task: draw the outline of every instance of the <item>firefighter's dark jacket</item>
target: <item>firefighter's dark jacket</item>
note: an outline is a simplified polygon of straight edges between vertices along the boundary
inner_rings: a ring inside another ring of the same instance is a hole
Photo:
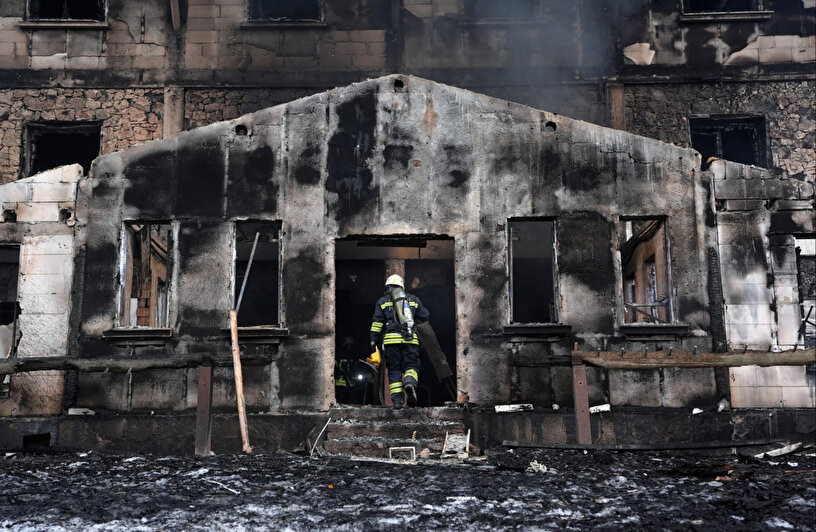
[[[371,342],[378,345],[407,344],[419,345],[419,340],[417,334],[413,332],[413,338],[405,339],[403,335],[403,328],[399,323],[393,306],[402,302],[394,303],[389,295],[380,298],[376,303],[370,331]],[[427,321],[429,317],[429,312],[417,297],[407,293],[407,299],[413,315],[414,322],[418,324]]]

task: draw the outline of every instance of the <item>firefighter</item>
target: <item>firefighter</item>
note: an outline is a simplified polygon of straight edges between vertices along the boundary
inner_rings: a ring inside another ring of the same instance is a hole
[[[384,347],[384,356],[388,374],[389,386],[394,410],[398,410],[403,407],[406,397],[409,406],[416,406],[417,396],[418,373],[420,368],[419,351],[419,340],[415,326],[428,320],[429,312],[418,298],[405,292],[403,279],[398,275],[392,275],[386,280],[385,293],[376,303],[370,331],[370,344],[373,352],[381,343]]]

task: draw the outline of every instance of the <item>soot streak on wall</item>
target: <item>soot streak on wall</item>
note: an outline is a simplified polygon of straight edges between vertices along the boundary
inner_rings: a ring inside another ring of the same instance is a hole
[[[337,126],[328,143],[327,179],[326,190],[337,195],[337,199],[333,209],[330,201],[327,205],[328,214],[337,219],[341,227],[351,218],[367,209],[376,209],[376,202],[379,193],[378,188],[373,182],[373,176],[369,161],[374,151],[377,119],[377,101],[375,88],[368,90],[336,106]]]

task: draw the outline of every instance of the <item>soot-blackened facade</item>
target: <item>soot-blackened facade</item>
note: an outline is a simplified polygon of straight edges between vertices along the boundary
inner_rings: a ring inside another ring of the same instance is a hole
[[[457,387],[462,396],[477,404],[525,400],[541,405],[567,400],[562,367],[525,367],[519,360],[567,356],[575,341],[585,348],[637,348],[645,337],[622,319],[619,220],[660,217],[671,246],[672,318],[649,333],[664,345],[709,351],[722,333],[713,329],[708,284],[710,251],[716,253],[710,175],[701,171],[698,153],[412,77],[391,76],[338,89],[99,158],[82,188],[88,194],[77,212],[80,272],[75,285],[82,298],[75,302],[76,324],[71,342],[79,356],[122,356],[188,352],[222,352],[229,349],[224,331],[236,288],[232,259],[236,223],[252,220],[280,223],[280,319],[269,328],[285,335],[251,347],[276,352],[274,363],[247,372],[251,410],[326,410],[334,401],[335,299],[335,240],[359,237],[437,237],[454,239],[456,319],[455,328]],[[172,225],[168,307],[169,337],[157,341],[118,335],[118,273],[123,223],[164,223]],[[552,220],[556,233],[555,276],[537,281],[557,286],[552,304],[559,324],[536,325],[523,332],[511,326],[508,275],[508,221],[516,219]],[[82,374],[76,392],[76,406],[127,410],[136,406],[177,409],[193,407],[187,392],[194,375],[169,377],[148,372],[130,377]],[[657,403],[676,406],[719,399],[713,370],[689,370],[665,377],[671,384]],[[594,373],[593,399],[616,398],[629,386],[624,375],[610,379],[601,372]],[[232,404],[226,394],[219,403]]]

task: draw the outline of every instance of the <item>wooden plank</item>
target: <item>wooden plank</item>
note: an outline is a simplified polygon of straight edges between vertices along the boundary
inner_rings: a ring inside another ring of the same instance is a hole
[[[208,353],[169,354],[164,357],[130,358],[80,358],[60,356],[50,357],[21,357],[4,359],[0,360],[0,375],[39,371],[58,370],[76,370],[86,372],[112,372],[121,373],[134,372],[157,369],[176,369],[200,366],[206,360],[211,360],[212,366],[223,367],[231,366],[233,361],[231,356],[215,355]],[[250,356],[243,356],[244,365],[265,365],[277,359],[277,354],[257,354]]]
[[[251,453],[252,449],[249,443],[245,401],[245,397],[243,391],[243,386],[242,369],[240,355],[240,347],[238,343],[237,314],[237,310],[231,310],[229,316],[231,336],[234,376],[236,386],[237,406],[239,418],[239,423],[242,440],[242,449],[244,453]]]
[[[195,454],[201,456],[208,456],[211,452],[212,416],[211,418],[212,402],[212,365],[206,364],[199,367],[198,372],[197,395],[196,425],[195,440]]]
[[[574,405],[576,421],[577,443],[583,445],[589,445],[592,443],[588,397],[588,390],[586,374],[586,367],[583,363],[579,354],[575,353],[573,357],[572,373],[573,375],[573,385]]]
[[[693,351],[677,350],[646,352],[613,352],[609,351],[591,352],[581,352],[575,353],[582,358],[585,363],[609,369],[654,369],[666,367],[695,368],[734,367],[753,365],[766,367],[775,366],[806,365],[816,363],[816,351],[811,349],[775,353],[771,352],[750,350],[736,350],[723,353],[700,352],[695,354]]]

